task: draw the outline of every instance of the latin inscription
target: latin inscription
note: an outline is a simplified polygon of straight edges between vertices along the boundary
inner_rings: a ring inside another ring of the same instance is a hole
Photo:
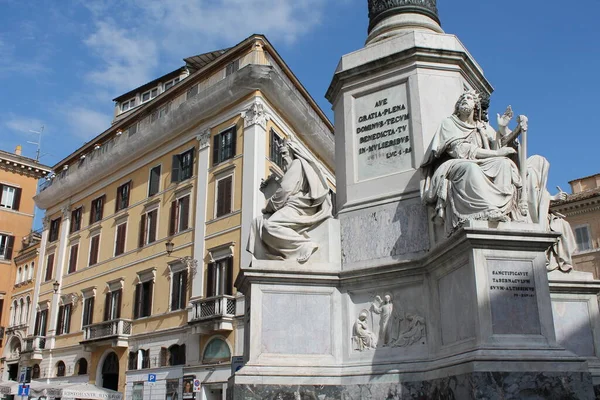
[[[367,179],[392,173],[404,171],[412,168],[412,144],[410,128],[410,113],[408,108],[406,85],[402,84],[355,99],[355,119],[354,124],[355,128],[358,174],[358,180]]]
[[[489,296],[492,316],[493,333],[498,334],[540,334],[539,314],[538,310],[535,281],[532,262],[519,260],[487,259]]]

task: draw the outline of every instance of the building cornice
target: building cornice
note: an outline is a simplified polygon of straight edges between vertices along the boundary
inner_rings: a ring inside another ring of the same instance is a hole
[[[50,167],[46,166],[26,157],[1,151],[0,152],[0,168],[9,172],[20,174],[29,177],[39,179],[47,175],[51,171]]]

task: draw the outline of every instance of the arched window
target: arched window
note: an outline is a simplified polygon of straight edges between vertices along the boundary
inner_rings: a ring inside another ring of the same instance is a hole
[[[30,271],[29,269],[29,274],[28,278],[30,281],[33,277],[35,263],[36,262],[32,261]]]
[[[65,365],[63,361],[59,361],[56,365],[56,375],[57,377],[61,377],[65,376]]]
[[[40,377],[40,368],[38,364],[34,364],[33,368],[32,369],[32,374],[31,378],[34,379],[39,379]]]
[[[25,304],[25,309],[23,312],[25,316],[24,318],[24,322],[22,323],[28,323],[28,321],[31,305],[31,300],[29,296],[27,296]]]
[[[203,358],[203,363],[213,363],[226,362],[230,360],[231,356],[230,348],[224,340],[217,338],[210,341],[206,347],[204,351]]]
[[[169,355],[169,362],[168,360],[169,365],[184,365],[186,362],[185,348],[185,344],[181,345],[174,345],[170,347],[169,347],[168,351]]]
[[[29,268],[27,264],[24,267],[22,278],[22,281],[27,281],[29,278]]]
[[[16,300],[14,300],[13,303],[11,314],[11,324],[12,326],[16,325],[18,310],[18,305]]]
[[[23,299],[24,298],[21,298],[19,303],[20,313],[18,323],[20,324],[24,324],[26,319],[26,316],[27,312],[25,307],[25,303]]]
[[[16,284],[20,283],[22,278],[22,269],[20,266],[17,271],[17,273],[15,283]]]
[[[84,358],[80,358],[77,363],[76,366],[76,374],[79,375],[85,375],[89,372],[87,372],[88,364],[86,359]]]

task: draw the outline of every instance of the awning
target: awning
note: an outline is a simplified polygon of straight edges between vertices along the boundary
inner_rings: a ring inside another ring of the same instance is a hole
[[[108,389],[99,387],[89,383],[82,383],[80,384],[69,385],[60,389],[60,395],[55,395],[55,397],[60,397],[64,400],[73,399],[84,399],[107,400],[122,400],[123,396],[122,393]]]
[[[19,383],[15,381],[9,380],[10,381],[6,381],[0,382],[0,394],[5,395],[17,395],[18,391]]]

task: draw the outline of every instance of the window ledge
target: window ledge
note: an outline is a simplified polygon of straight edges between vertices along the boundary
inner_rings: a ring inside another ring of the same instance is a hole
[[[206,222],[206,225],[208,225],[219,221],[233,216],[241,213],[241,210],[236,210],[238,211],[234,211],[228,214],[223,215],[219,217],[217,217]]]

